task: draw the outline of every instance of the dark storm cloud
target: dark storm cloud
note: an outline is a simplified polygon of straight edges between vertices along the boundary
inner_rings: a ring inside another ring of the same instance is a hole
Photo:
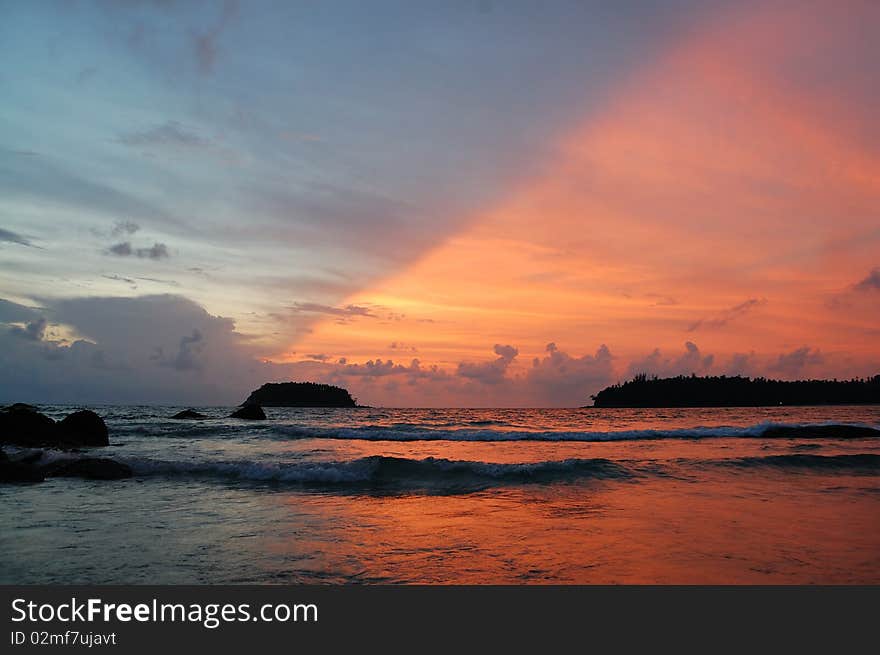
[[[240,402],[246,393],[268,379],[277,370],[259,360],[248,340],[236,331],[231,319],[211,315],[197,304],[181,296],[161,295],[132,298],[97,297],[44,300],[41,312],[8,301],[0,302],[0,321],[28,322],[25,327],[11,325],[0,334],[0,397],[43,402]],[[67,325],[84,337],[71,343],[50,340],[46,334],[46,325]]]

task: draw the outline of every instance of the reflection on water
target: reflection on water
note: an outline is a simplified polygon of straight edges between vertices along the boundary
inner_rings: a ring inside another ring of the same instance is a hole
[[[764,438],[743,435],[708,438],[630,438],[618,441],[475,441],[368,439],[301,435],[280,439],[279,427],[323,428],[383,425],[390,430],[450,430],[448,423],[493,422],[478,429],[579,432],[609,432],[610,419],[593,411],[360,410],[373,416],[343,425],[337,412],[293,412],[259,427],[218,421],[213,425],[172,424],[162,418],[172,412],[157,408],[119,408],[110,413],[111,440],[123,444],[104,449],[105,454],[137,463],[138,477],[114,483],[57,478],[35,486],[0,486],[0,583],[59,583],[321,583],[880,583],[880,438]],[[709,426],[749,426],[760,422],[878,424],[878,407],[785,409],[786,415],[758,416],[756,410],[620,410],[616,430],[670,430]]]

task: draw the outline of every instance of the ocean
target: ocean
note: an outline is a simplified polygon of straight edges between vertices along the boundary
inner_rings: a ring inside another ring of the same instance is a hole
[[[626,583],[799,584],[880,583],[880,435],[851,437],[844,427],[817,433],[808,426],[865,426],[880,429],[880,406],[665,409],[314,409],[266,408],[268,421],[228,420],[229,407],[196,407],[212,419],[181,422],[168,418],[184,407],[93,407],[107,421],[112,445],[89,452],[129,463],[136,476],[119,482],[56,478],[35,485],[0,485],[0,583],[200,584],[241,583],[607,584]],[[77,407],[41,406],[44,413],[59,419]],[[81,453],[50,452],[46,458],[79,457]]]

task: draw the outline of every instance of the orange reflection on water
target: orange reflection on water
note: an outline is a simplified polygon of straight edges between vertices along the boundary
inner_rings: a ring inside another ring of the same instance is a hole
[[[297,494],[275,496],[272,502],[286,503],[291,520],[266,547],[276,556],[291,561],[290,580],[467,584],[513,583],[654,584],[833,584],[880,583],[880,480],[871,475],[827,474],[767,468],[756,470],[694,465],[694,453],[736,456],[764,451],[760,443],[744,445],[724,440],[708,448],[697,442],[640,446],[630,455],[644,455],[655,447],[657,471],[632,478],[497,486],[470,493],[362,493],[349,495]],[[594,444],[576,453],[575,445],[559,456],[606,456],[615,444]],[[535,444],[514,444],[498,461],[525,461],[524,450]],[[472,455],[480,445],[467,444],[447,455],[454,458]],[[853,445],[839,452],[863,451],[866,444]],[[824,444],[822,452],[836,451],[834,444]],[[788,452],[790,444],[768,452]],[[688,466],[676,468],[686,457]]]

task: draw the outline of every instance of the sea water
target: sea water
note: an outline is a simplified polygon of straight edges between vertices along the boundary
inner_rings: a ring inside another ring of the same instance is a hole
[[[180,407],[93,407],[108,423],[111,445],[84,453],[45,451],[44,460],[88,456],[109,457],[130,464],[135,477],[115,482],[57,478],[36,484],[0,486],[0,583],[530,583],[880,583],[880,435],[852,438],[843,427],[816,438],[809,425],[880,427],[879,406],[679,409],[266,409],[268,421],[229,420],[230,407],[201,407],[207,421],[171,420]],[[78,408],[43,405],[41,410],[57,419]],[[798,426],[783,438],[769,436],[777,425]]]

